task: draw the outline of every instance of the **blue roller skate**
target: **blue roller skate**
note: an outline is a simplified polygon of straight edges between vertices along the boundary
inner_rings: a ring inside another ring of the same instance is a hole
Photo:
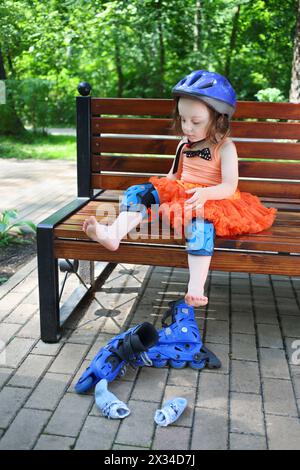
[[[198,327],[195,319],[194,308],[186,304],[183,299],[168,303],[170,308],[164,315],[162,321],[163,329],[159,331],[159,339],[156,345],[152,347],[148,350],[147,355],[152,362],[153,366],[158,368],[163,367],[168,364],[174,368],[181,369],[187,365],[194,369],[202,369],[207,366],[209,368],[221,368],[221,363],[218,358],[203,345]],[[173,317],[170,325],[166,324],[166,320],[169,316]]]
[[[146,365],[151,366],[152,364],[145,352],[158,341],[158,333],[152,324],[145,322],[111,339],[106,346],[100,349],[92,361],[90,365],[82,375],[75,386],[76,393],[83,393],[87,391],[93,386],[97,384],[101,379],[105,379],[109,382],[113,381],[118,375],[123,376],[126,370],[126,364],[130,364],[134,367],[141,365]]]

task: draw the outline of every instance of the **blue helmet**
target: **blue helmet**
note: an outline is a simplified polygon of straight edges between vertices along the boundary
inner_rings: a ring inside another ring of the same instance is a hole
[[[230,120],[234,113],[236,104],[236,93],[229,81],[223,76],[217,73],[204,70],[198,70],[192,72],[177,83],[172,90],[172,96],[188,96],[197,98],[203,101],[218,112],[222,114],[227,114]]]

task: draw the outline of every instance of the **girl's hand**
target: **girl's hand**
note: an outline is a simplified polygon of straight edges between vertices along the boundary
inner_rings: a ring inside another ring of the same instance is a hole
[[[193,196],[185,201],[185,206],[186,210],[198,210],[202,208],[207,200],[207,198],[205,192],[205,188],[196,188],[198,187],[187,190],[186,191],[187,194],[193,194]]]

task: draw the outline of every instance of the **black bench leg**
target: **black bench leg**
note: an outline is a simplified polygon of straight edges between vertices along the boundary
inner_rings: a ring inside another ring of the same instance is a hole
[[[37,247],[38,269],[39,293],[40,316],[41,336],[42,341],[48,343],[53,343],[58,342],[61,336],[60,331],[60,319],[59,296],[58,262],[54,257],[53,236],[53,228],[38,227],[37,232]]]

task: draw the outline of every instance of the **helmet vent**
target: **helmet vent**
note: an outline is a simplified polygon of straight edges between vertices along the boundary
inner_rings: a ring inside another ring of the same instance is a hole
[[[213,86],[216,83],[215,80],[211,80],[202,84],[199,84],[198,88],[201,89],[209,88]]]
[[[198,74],[200,73],[193,74],[191,78],[188,83],[189,86],[193,85],[199,80],[203,79],[204,77],[203,73],[200,71],[198,71],[202,73]]]

